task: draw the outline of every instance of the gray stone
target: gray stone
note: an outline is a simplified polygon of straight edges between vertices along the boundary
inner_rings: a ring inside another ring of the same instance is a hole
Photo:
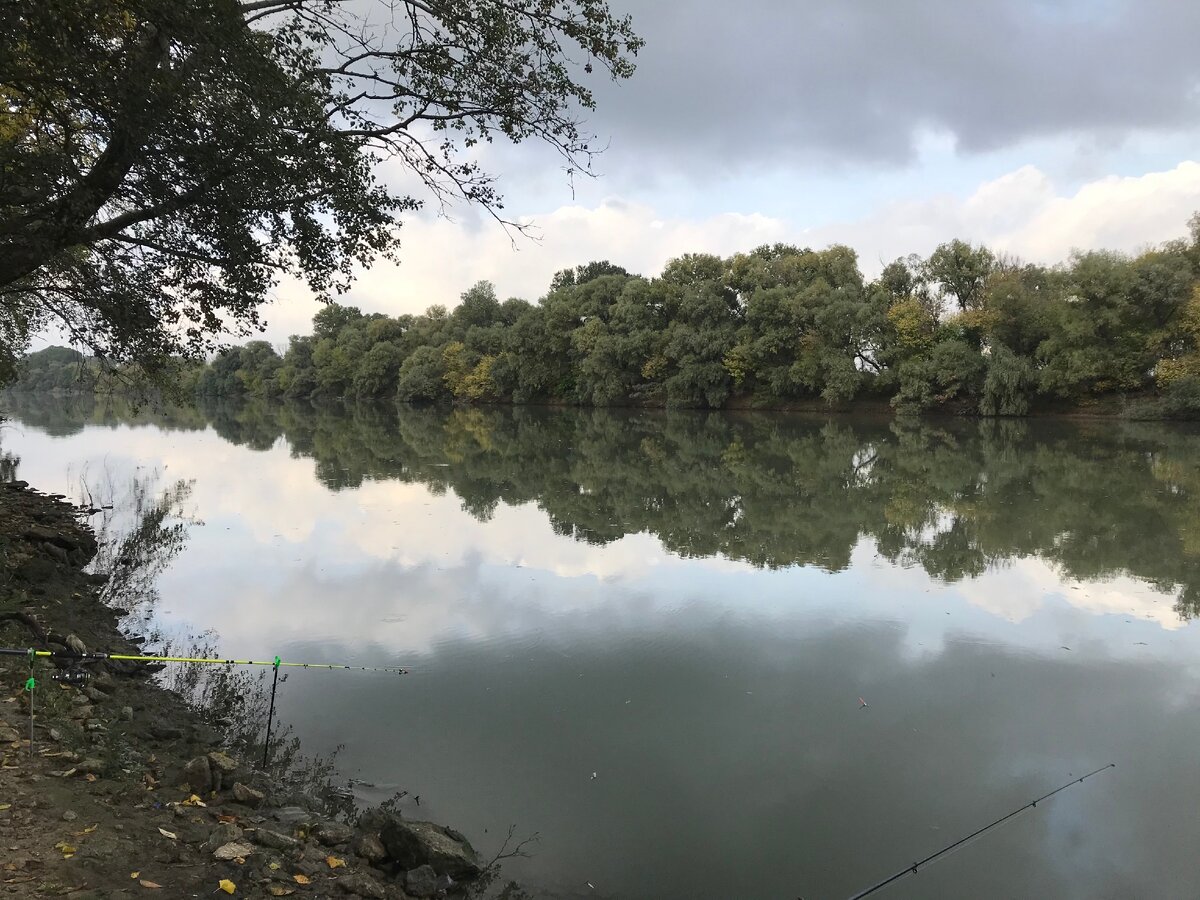
[[[177,725],[163,722],[157,722],[151,725],[150,730],[153,737],[162,740],[174,740],[183,737],[183,729]]]
[[[81,774],[89,774],[100,775],[104,770],[105,766],[102,760],[95,758],[86,758],[76,764],[75,767]]]
[[[354,840],[351,849],[355,854],[373,864],[381,862],[387,858],[387,853],[377,834],[367,833],[358,835]]]
[[[196,757],[185,766],[180,776],[179,783],[189,786],[193,792],[199,795],[207,795],[213,788],[214,779],[207,757]]]
[[[106,695],[91,685],[86,685],[83,690],[84,693],[87,698],[94,702],[101,702],[106,699]]]
[[[252,835],[252,840],[263,846],[282,851],[293,850],[300,846],[299,841],[291,836],[260,828],[255,830]]]
[[[20,735],[16,729],[4,723],[0,723],[0,743],[11,743],[20,740]]]
[[[433,897],[437,889],[437,875],[433,867],[427,864],[408,870],[405,877],[405,890],[414,897],[421,898]]]
[[[393,820],[398,821],[402,818],[399,813],[387,811],[378,807],[373,807],[362,812],[357,820],[357,826],[359,830],[365,833],[379,834],[387,823]]]
[[[78,820],[78,814],[71,810],[67,810],[63,812],[61,819],[64,821],[72,822]]]
[[[232,789],[232,794],[235,801],[250,807],[255,808],[261,805],[265,799],[263,793],[239,782],[235,782]]]
[[[239,858],[244,858],[250,856],[255,851],[251,844],[243,842],[231,842],[222,845],[213,852],[213,858],[218,860],[229,861]]]
[[[239,764],[236,760],[227,754],[219,751],[214,751],[207,754],[213,771],[218,771],[226,775],[231,774],[237,770]]]
[[[350,873],[339,878],[336,883],[338,888],[346,893],[376,900],[384,900],[387,895],[382,885],[374,879],[362,873]]]
[[[294,825],[303,824],[309,824],[316,819],[312,813],[307,810],[297,806],[281,807],[273,812],[273,817],[282,824]]]
[[[243,836],[243,830],[233,823],[224,822],[217,825],[213,830],[208,839],[209,846],[217,847],[234,842],[240,841]]]
[[[333,846],[343,844],[350,840],[354,833],[350,826],[335,822],[323,822],[317,826],[313,833],[319,842],[327,846]]]
[[[479,876],[482,870],[477,855],[469,843],[460,836],[452,837],[444,827],[428,822],[406,822],[393,819],[386,822],[380,834],[381,839],[390,859],[406,870],[429,864],[439,873],[448,874],[457,880],[471,880]]]
[[[132,722],[134,719],[134,712],[131,706],[124,706],[120,712],[121,718],[126,721]]]

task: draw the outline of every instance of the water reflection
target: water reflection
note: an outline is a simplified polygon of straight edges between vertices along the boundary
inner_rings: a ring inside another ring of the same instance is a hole
[[[1108,423],[867,421],[756,415],[249,406],[136,413],[89,405],[65,411],[45,405],[14,408],[24,476],[53,490],[73,465],[154,466],[194,486],[188,502],[205,523],[157,580],[160,620],[218,629],[228,653],[413,665],[407,677],[298,673],[280,694],[280,712],[310,750],[346,745],[338,764],[371,801],[405,789],[404,813],[454,823],[493,851],[510,825],[543,835],[533,858],[511,868],[555,897],[844,897],[1075,775],[1114,760],[1119,767],[887,892],[889,897],[1194,896],[1193,846],[1200,837],[1188,786],[1200,727],[1199,637],[1185,618],[1197,610],[1197,436],[1195,431]]]
[[[451,491],[474,518],[487,523],[500,505],[537,504],[558,534],[600,546],[631,534],[652,533],[666,549],[683,557],[721,557],[771,569],[801,564],[843,571],[862,537],[871,539],[882,557],[901,565],[918,565],[935,578],[955,582],[1014,561],[1036,557],[1070,578],[1092,580],[1128,574],[1174,596],[1180,616],[1192,617],[1200,608],[1200,437],[1186,428],[1109,422],[1059,423],[1018,420],[920,422],[825,420],[775,414],[720,414],[469,408],[450,410],[361,406],[214,406],[204,411],[130,411],[82,403],[78,406],[9,407],[19,418],[60,435],[90,422],[133,421],[168,429],[211,426],[228,442],[266,452],[284,438],[292,455],[315,459],[317,480],[336,491],[382,480],[422,485],[437,496]]]

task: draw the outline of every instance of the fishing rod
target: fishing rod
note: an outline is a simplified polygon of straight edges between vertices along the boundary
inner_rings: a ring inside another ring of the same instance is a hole
[[[317,669],[390,672],[403,675],[408,673],[411,667],[402,665],[358,666],[343,664],[311,663],[282,661],[277,657],[271,660],[236,659],[200,657],[180,657],[160,655],[141,655],[98,652],[86,652],[35,650],[12,648],[0,648],[0,656],[33,657],[76,662],[89,662],[107,660],[138,662],[191,663],[246,666],[295,667],[307,669]]]
[[[945,847],[906,868],[901,870],[872,886],[853,895],[849,900],[860,900],[907,875],[916,873],[920,867],[924,866],[1026,810],[1035,807],[1040,803],[1076,784],[1082,783],[1088,778],[1115,767],[1115,763],[1111,763],[1068,782],[1044,795],[1033,800],[1017,809]]]
[[[275,656],[271,661],[264,660],[197,657],[180,657],[163,655],[106,653],[97,651],[89,652],[62,651],[10,648],[0,648],[0,656],[27,658],[30,668],[30,676],[25,686],[29,696],[30,730],[30,753],[33,754],[33,692],[36,685],[33,668],[37,658],[79,663],[108,660],[141,663],[211,664],[233,666],[270,666],[273,670],[269,711],[263,750],[263,769],[268,766],[271,735],[280,667],[316,669],[383,672],[402,675],[408,674],[410,667],[395,665],[369,666],[355,666],[344,664],[286,662]],[[67,671],[50,677],[62,683],[79,685],[86,684],[89,677],[86,671]]]

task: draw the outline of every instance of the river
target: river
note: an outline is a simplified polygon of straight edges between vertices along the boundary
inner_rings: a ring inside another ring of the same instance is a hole
[[[411,666],[411,674],[298,670],[279,688],[280,715],[309,752],[329,753],[365,803],[403,791],[403,814],[455,825],[490,856],[513,825],[514,839],[538,836],[504,871],[549,896],[611,898],[844,898],[1059,785],[1109,762],[1117,764],[873,897],[1196,897],[1200,728],[1200,432],[1192,428],[1100,422],[938,420],[918,422],[782,414],[246,405],[161,411],[101,402],[8,396],[0,406],[12,419],[0,433],[6,472],[74,499],[114,505],[96,524],[112,533],[160,510],[143,559],[114,562],[136,572],[114,597],[154,648],[206,641],[223,655]]]

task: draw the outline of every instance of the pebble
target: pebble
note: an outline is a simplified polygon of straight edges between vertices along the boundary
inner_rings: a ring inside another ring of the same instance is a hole
[[[71,810],[67,810],[63,812],[61,819],[65,821],[72,822],[78,820],[78,814]]]
[[[121,718],[127,721],[132,722],[134,719],[134,712],[131,706],[126,706],[121,708]]]

